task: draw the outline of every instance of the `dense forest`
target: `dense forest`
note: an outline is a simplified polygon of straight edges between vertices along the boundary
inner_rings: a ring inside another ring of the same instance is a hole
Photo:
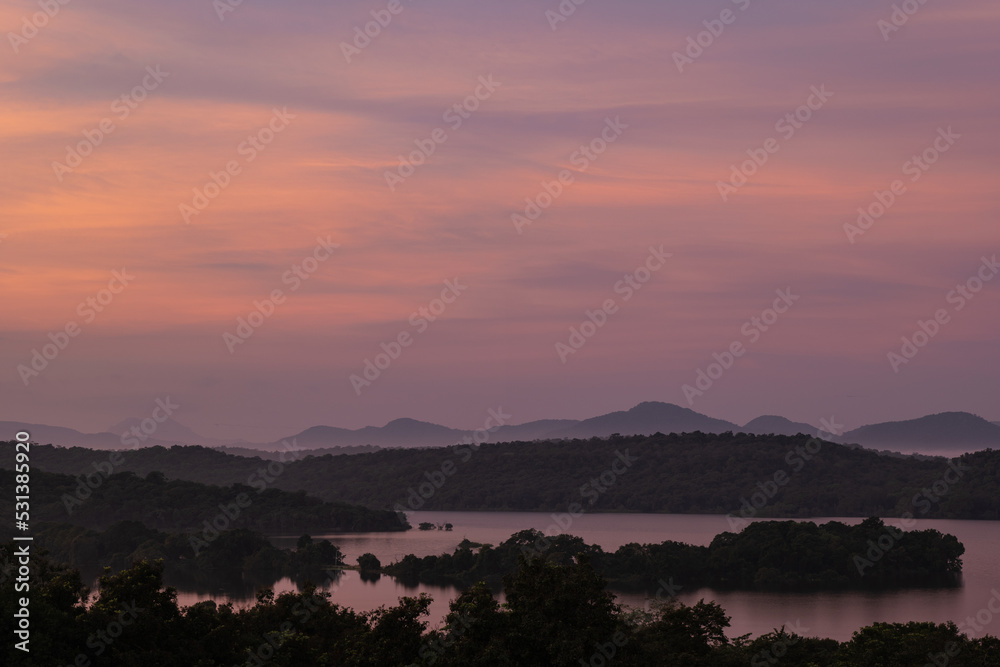
[[[138,521],[150,528],[173,533],[188,532],[209,532],[239,527],[262,532],[295,534],[335,532],[404,530],[409,527],[395,512],[383,510],[372,510],[340,502],[325,502],[302,491],[293,492],[240,484],[222,487],[181,480],[166,480],[163,474],[155,471],[140,477],[132,472],[114,472],[109,476],[90,468],[89,475],[73,476],[33,469],[31,473],[31,515],[34,522],[66,522],[96,530],[103,530],[120,521]],[[0,469],[0,514],[13,517],[15,479],[13,471]]]
[[[383,509],[565,511],[576,503],[585,511],[616,511],[732,514],[737,517],[884,516],[914,516],[920,518],[1000,519],[1000,451],[986,450],[952,460],[899,458],[801,436],[760,436],[726,433],[717,435],[696,433],[545,442],[465,445],[448,448],[386,450],[365,454],[320,456],[279,463],[281,473],[273,478],[273,487],[304,492],[330,502],[345,502]],[[120,470],[131,470],[143,475],[159,470],[168,478],[226,485],[253,482],[267,461],[233,456],[200,447],[157,447],[126,452]],[[92,462],[109,453],[42,446],[32,448],[34,467],[76,475],[92,470]]]
[[[100,532],[68,524],[41,523],[35,527],[34,542],[36,548],[44,549],[52,560],[78,569],[90,580],[106,568],[113,572],[118,572],[141,560],[160,561],[164,564],[164,579],[169,583],[191,589],[226,590],[252,594],[255,589],[272,585],[284,575],[300,581],[324,570],[343,566],[344,560],[341,551],[327,540],[314,540],[308,535],[300,536],[295,550],[275,548],[264,535],[243,528],[219,532],[215,535],[166,533],[149,528],[137,521],[121,521]]]
[[[856,526],[785,521],[734,522],[740,532],[720,534],[706,547],[678,543],[628,544],[609,554],[577,537],[522,531],[496,547],[463,541],[453,554],[401,560],[384,566],[369,553],[357,560],[363,573],[383,572],[403,580],[458,584],[463,589],[442,629],[428,629],[429,597],[402,598],[396,606],[365,612],[344,608],[314,587],[336,582],[345,564],[337,546],[302,535],[295,551],[274,548],[261,533],[407,529],[393,508],[409,509],[415,493],[421,509],[529,509],[571,514],[587,511],[717,512],[749,517],[870,514],[989,518],[998,509],[998,453],[988,450],[956,459],[906,460],[806,438],[699,434],[492,445],[315,457],[285,462],[238,457],[199,447],[155,448],[118,453],[33,446],[32,515],[36,548],[31,563],[32,664],[214,667],[225,665],[323,666],[580,665],[784,665],[810,667],[946,665],[1000,666],[1000,641],[992,637],[971,639],[952,623],[877,624],[860,630],[847,642],[801,637],[783,627],[757,638],[727,636],[728,618],[715,602],[686,606],[672,599],[652,602],[644,609],[619,608],[607,587],[652,590],[665,579],[682,587],[812,590],[823,588],[953,585],[961,571],[962,545],[952,536],[928,530],[899,533],[874,517]],[[302,591],[276,596],[265,587],[247,610],[208,601],[180,609],[170,582],[236,582],[245,587],[270,586],[280,576],[293,576]],[[17,603],[11,546],[0,546],[0,628],[11,637]],[[108,567],[92,597],[78,568]],[[13,495],[13,473],[0,470],[0,513]],[[10,642],[2,664],[28,664]],[[494,592],[502,588],[507,601],[500,605]]]
[[[780,664],[795,667],[907,667],[928,664],[956,667],[1000,667],[1000,641],[993,636],[971,639],[952,623],[880,623],[858,630],[848,642],[804,637],[784,627],[756,638],[728,636],[729,619],[719,604],[703,601],[689,607],[672,599],[654,601],[644,609],[621,608],[606,588],[606,581],[586,561],[558,564],[542,558],[522,558],[516,571],[504,577],[505,604],[500,605],[488,586],[475,584],[452,602],[444,627],[428,630],[429,597],[401,598],[397,605],[362,613],[340,606],[329,595],[309,584],[302,593],[259,592],[256,604],[243,610],[209,601],[179,609],[175,591],[163,586],[161,564],[142,561],[119,573],[105,575],[95,596],[83,585],[78,572],[58,567],[44,557],[33,557],[30,658],[8,640],[0,651],[0,663],[7,665],[82,665],[97,667],[216,667],[238,665],[342,667],[575,667],[579,665],[737,667]],[[0,633],[14,638],[18,602],[10,567],[0,569]],[[0,563],[12,563],[14,544],[0,547]]]
[[[819,525],[810,522],[770,521],[752,523],[739,533],[721,533],[706,548],[667,540],[661,544],[626,544],[613,553],[605,553],[600,546],[587,544],[580,538],[567,535],[547,536],[536,530],[522,530],[496,547],[463,541],[452,554],[419,558],[411,554],[382,570],[404,580],[467,586],[481,580],[494,585],[516,570],[520,556],[539,556],[562,563],[583,558],[614,587],[653,590],[666,574],[678,585],[688,588],[802,590],[859,587],[896,587],[958,584],[964,546],[953,536],[930,530],[901,532],[873,517],[853,527],[837,521]]]
[[[572,535],[547,536],[536,530],[521,530],[496,547],[462,541],[452,554],[419,558],[411,554],[384,566],[367,558],[358,562],[365,570],[392,575],[407,584],[426,583],[467,587],[481,580],[497,588],[505,575],[515,572],[520,557],[542,557],[558,564],[585,559],[616,588],[655,590],[665,574],[679,585],[691,588],[793,590],[959,585],[964,547],[955,537],[930,530],[901,532],[875,517],[853,526],[834,521],[819,526],[810,522],[766,521],[752,523],[739,533],[722,533],[705,547],[667,541],[660,544],[629,543],[611,554]],[[295,550],[277,549],[264,535],[242,528],[212,535],[163,533],[135,521],[122,521],[101,532],[67,524],[37,524],[34,543],[53,560],[76,568],[92,578],[105,568],[115,573],[141,560],[162,561],[166,582],[188,588],[215,585],[245,592],[271,585],[283,575],[301,581],[321,570],[344,566],[343,556],[336,544],[302,535]]]

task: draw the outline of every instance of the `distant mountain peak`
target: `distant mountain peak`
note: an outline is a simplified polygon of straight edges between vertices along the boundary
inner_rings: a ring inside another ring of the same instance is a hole
[[[306,429],[295,436],[296,437],[307,437],[324,435],[328,435],[332,433],[349,433],[352,431],[343,428],[324,425],[318,425]]]
[[[1000,426],[972,413],[952,411],[933,414],[909,420],[886,422],[863,426],[845,434],[845,439],[869,447],[885,448],[890,447],[904,451],[952,450],[968,450],[989,447],[1000,448]]]
[[[626,435],[680,432],[722,432],[734,430],[738,427],[731,422],[715,419],[676,404],[650,401],[641,403],[626,411],[618,411],[584,420],[566,429],[553,433],[551,437],[604,437],[616,433]]]
[[[605,437],[617,433],[624,435],[646,435],[700,431],[704,433],[741,432],[758,435],[776,435],[817,434],[817,429],[810,424],[792,421],[780,415],[762,415],[741,427],[729,421],[713,418],[677,404],[658,401],[643,401],[629,408],[581,420],[565,419],[542,419],[520,424],[508,424],[490,431],[488,441],[541,441],[555,439]],[[141,445],[162,445],[183,444],[207,447],[238,446],[248,450],[283,451],[283,442],[295,441],[302,450],[342,447],[447,447],[475,435],[471,430],[456,429],[407,417],[394,419],[381,427],[371,426],[355,429],[318,425],[270,443],[208,439],[170,418],[158,424],[155,431]],[[973,451],[988,448],[1000,449],[1000,422],[992,422],[970,412],[948,411],[907,420],[871,424],[845,433],[840,442],[855,443],[868,448],[912,453],[952,455],[959,451]],[[62,427],[16,422],[0,422],[0,427],[8,432],[28,429],[36,441],[67,447],[79,446],[97,449],[122,449],[122,436],[135,427],[142,427],[144,419],[133,417],[115,424],[109,432],[90,434]]]
[[[699,414],[692,410],[673,403],[654,401],[643,401],[627,411],[630,414],[668,413],[682,413]]]
[[[442,425],[410,418],[397,418],[387,423],[382,429],[387,432],[398,433],[404,433],[413,431],[422,432],[448,432],[456,430]]]
[[[763,415],[756,418],[751,421],[771,420],[783,422],[792,422],[788,418],[778,415]]]
[[[961,411],[950,411],[946,412],[936,413],[912,419],[877,423],[861,427],[856,430],[878,428],[884,428],[901,425],[918,425],[922,426],[933,425],[946,425],[950,426],[963,425],[981,427],[997,425],[979,416],[972,413]]]
[[[436,424],[407,417],[403,417],[394,419],[388,422],[384,427],[395,427],[424,426],[428,425],[435,426],[441,426]]]

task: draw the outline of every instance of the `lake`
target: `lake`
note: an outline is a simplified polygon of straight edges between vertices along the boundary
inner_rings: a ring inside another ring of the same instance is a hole
[[[1000,601],[1000,522],[941,520],[918,520],[914,529],[932,528],[957,537],[965,546],[962,587],[946,589],[913,589],[886,592],[848,591],[808,593],[780,593],[681,588],[677,598],[689,605],[703,598],[719,603],[732,618],[728,636],[733,637],[749,633],[756,636],[784,625],[804,635],[847,640],[857,628],[877,622],[948,621],[959,623],[980,613],[981,632],[966,630],[972,639],[987,634],[1000,635],[1000,614],[995,622],[987,606],[995,592]],[[338,545],[351,565],[362,553],[371,552],[385,565],[411,553],[420,556],[448,554],[464,539],[497,545],[522,529],[533,528],[547,532],[554,523],[551,514],[512,512],[427,512],[408,512],[409,523],[453,524],[453,531],[412,531],[384,533],[313,535]],[[586,514],[575,519],[563,532],[576,535],[611,552],[628,542],[657,543],[670,540],[707,546],[716,535],[731,529],[724,515],[621,514]],[[435,599],[431,609],[431,627],[439,627],[451,601],[460,593],[455,587],[426,586],[406,587],[386,575],[375,581],[363,581],[357,571],[348,571],[327,587],[336,603],[362,611],[396,603],[399,597],[428,593]],[[234,594],[221,591],[179,591],[177,598],[182,606],[208,599],[244,606],[255,602],[252,593]],[[621,603],[641,608],[646,602],[646,594],[616,592]],[[273,543],[284,548],[294,547],[297,536],[272,536]],[[861,523],[862,518],[810,518],[816,524],[834,520],[850,524]],[[274,586],[276,593],[296,589],[287,577]],[[899,520],[887,518],[885,523],[899,526]],[[669,583],[671,574],[665,571],[660,577]]]

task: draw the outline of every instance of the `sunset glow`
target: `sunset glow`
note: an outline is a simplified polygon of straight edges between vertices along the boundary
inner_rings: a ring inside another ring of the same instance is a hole
[[[739,423],[773,412],[811,424],[831,415],[847,427],[956,409],[1000,420],[999,267],[997,156],[1000,152],[997,25],[1000,5],[982,0],[927,2],[901,25],[892,24],[893,2],[766,3],[755,0],[586,2],[553,24],[557,2],[282,3],[274,0],[142,2],[72,0],[32,33],[27,27],[39,4],[15,0],[0,7],[6,37],[0,68],[3,217],[0,221],[0,281],[7,306],[2,335],[4,419],[101,431],[169,396],[182,405],[176,419],[205,435],[265,441],[318,424],[356,428],[404,416],[475,429],[489,408],[501,406],[519,423],[542,418],[582,418],[658,399]],[[683,388],[736,341],[747,348],[707,392],[690,402]],[[799,298],[753,342],[741,329],[773,304],[776,290],[790,290]],[[362,390],[350,380],[405,332],[412,341]],[[671,256],[626,298],[618,284],[660,247]],[[890,360],[942,308],[949,318],[905,364]],[[610,298],[617,307],[572,354],[557,351]],[[361,49],[356,36],[379,17],[392,16]],[[124,288],[101,297],[116,271],[135,276]],[[858,231],[859,208],[885,212]],[[261,324],[241,337],[239,319]],[[710,34],[724,10],[733,20]],[[466,287],[444,298],[448,280]],[[957,286],[972,291],[958,308]]]

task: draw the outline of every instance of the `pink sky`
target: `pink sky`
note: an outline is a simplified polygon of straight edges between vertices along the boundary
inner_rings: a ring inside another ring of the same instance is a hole
[[[168,3],[77,0],[66,5],[30,38],[12,40],[39,6],[18,0],[0,6],[1,196],[0,282],[6,302],[0,358],[3,418],[100,431],[128,416],[147,416],[161,396],[182,404],[175,418],[209,436],[272,439],[320,423],[354,428],[403,416],[474,428],[498,405],[520,422],[549,417],[583,418],[653,399],[689,405],[681,388],[736,341],[748,350],[690,407],[738,423],[774,412],[808,423],[832,416],[847,426],[961,409],[1000,420],[999,280],[989,282],[959,311],[946,295],[1000,251],[996,173],[1000,6],[985,0],[928,2],[885,40],[877,23],[893,13],[893,2],[586,2],[553,30],[546,15],[558,2],[401,2],[401,10],[349,64],[340,45],[390,4],[248,1],[219,18],[208,0]],[[907,186],[886,214],[851,244],[843,227],[898,178]],[[414,341],[359,396],[349,378],[405,331]],[[555,347],[609,298],[618,308],[586,344],[562,363]],[[716,184],[772,137],[780,148],[725,202]],[[447,138],[393,193],[384,175],[439,127]],[[566,169],[574,181],[519,235],[510,219]],[[941,308],[949,321],[895,373],[887,356]],[[277,288],[285,298],[249,339],[230,350],[223,337]],[[740,329],[787,287],[800,299],[753,343]],[[239,169],[226,188],[188,223],[178,209],[231,161]],[[614,286],[661,246],[672,256],[628,302]],[[733,20],[681,73],[673,56],[725,9]],[[915,183],[903,167],[948,128],[959,137]],[[136,278],[89,322],[79,308],[123,268]],[[295,291],[281,276],[314,252],[319,237],[339,246]],[[467,287],[425,331],[409,321],[454,279]],[[53,168],[104,119],[115,127],[70,174]],[[81,329],[36,376],[19,369],[72,321]],[[789,139],[775,125],[823,86],[832,94]],[[627,126],[601,156],[581,164],[572,154],[602,134],[607,118]],[[290,114],[261,151],[239,147],[273,120],[275,108]],[[456,129],[443,113],[478,90],[483,98]],[[125,118],[113,101],[144,83],[149,87]],[[488,94],[480,77],[500,84]]]

